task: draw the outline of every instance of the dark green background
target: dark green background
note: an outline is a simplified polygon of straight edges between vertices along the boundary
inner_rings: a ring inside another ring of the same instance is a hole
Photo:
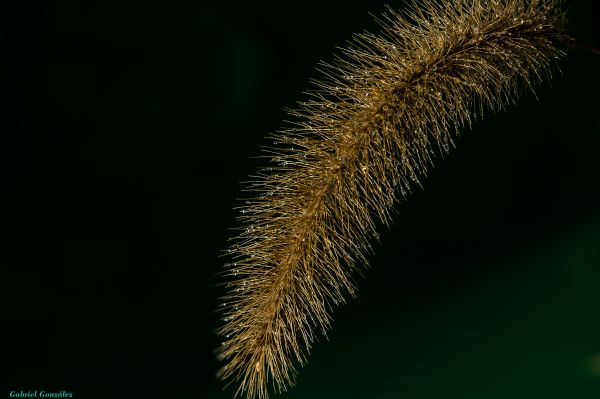
[[[9,370],[0,375],[0,398],[12,390],[67,390],[82,398],[231,398],[234,392],[215,380],[218,315],[214,313],[220,293],[214,275],[225,260],[218,257],[231,234],[242,181],[258,167],[259,145],[269,144],[263,137],[282,125],[283,109],[301,98],[318,60],[331,60],[333,51],[355,32],[377,29],[368,13],[381,13],[384,2],[312,1],[273,4],[252,2],[52,2],[39,6],[15,2],[2,11],[2,94],[9,103],[1,108],[2,216],[2,264],[0,297],[3,333],[0,360]],[[471,131],[462,131],[455,152],[439,161],[420,191],[399,207],[395,225],[383,233],[365,280],[360,280],[359,298],[336,310],[330,338],[316,345],[295,389],[283,397],[298,399],[345,398],[467,399],[532,398],[600,398],[600,101],[600,56],[584,51],[570,51],[569,61],[538,91],[539,101],[529,94],[507,113],[489,114]],[[600,48],[598,2],[573,0],[569,12],[572,32],[581,40]]]

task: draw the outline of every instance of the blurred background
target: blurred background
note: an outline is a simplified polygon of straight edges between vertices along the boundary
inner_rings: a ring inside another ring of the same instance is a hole
[[[378,30],[370,15],[384,12],[383,1],[310,1],[295,3],[168,1],[46,2],[37,7],[20,1],[3,6],[1,84],[6,103],[0,111],[3,127],[0,142],[3,193],[0,309],[3,333],[0,358],[8,369],[0,377],[0,397],[9,397],[10,390],[66,390],[81,398],[232,398],[235,391],[215,379],[218,316],[215,312],[221,293],[215,274],[226,260],[219,257],[232,234],[243,181],[258,168],[259,146],[268,144],[265,135],[281,127],[285,109],[301,99],[319,60],[331,61],[336,46],[343,46],[354,32]],[[293,390],[280,397],[292,399],[357,398],[449,399],[600,398],[600,102],[600,55],[573,49],[552,81],[502,114],[488,114],[471,131],[463,130],[453,153],[438,162],[423,187],[397,208],[396,224],[383,232],[365,279],[359,279],[359,297],[335,311],[332,333],[315,346]],[[593,0],[568,1],[570,28],[578,40],[600,48],[599,5]],[[404,2],[391,0],[390,5],[402,9]]]

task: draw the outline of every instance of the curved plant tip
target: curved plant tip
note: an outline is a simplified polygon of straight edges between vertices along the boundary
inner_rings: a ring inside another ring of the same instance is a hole
[[[564,54],[556,45],[569,40],[563,32],[564,16],[557,0],[464,0],[442,1],[427,0],[414,3],[406,13],[390,9],[380,19],[381,33],[356,35],[351,43],[333,63],[320,65],[321,74],[307,100],[288,113],[292,122],[284,129],[272,135],[273,147],[264,149],[268,162],[247,185],[250,196],[241,207],[240,232],[229,249],[230,263],[225,265],[223,278],[228,291],[223,301],[220,334],[224,339],[218,355],[224,362],[218,376],[237,385],[237,393],[252,398],[267,399],[270,384],[277,393],[286,390],[294,381],[297,366],[304,365],[313,341],[330,328],[330,308],[356,292],[352,276],[365,267],[372,240],[377,238],[376,223],[390,224],[393,207],[426,175],[436,154],[448,153],[458,130],[473,123],[486,110],[498,111],[514,101],[523,88],[533,91],[535,85],[547,78]]]

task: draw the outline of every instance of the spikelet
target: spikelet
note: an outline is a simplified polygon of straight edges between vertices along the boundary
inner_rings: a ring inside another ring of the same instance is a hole
[[[265,149],[269,162],[249,184],[248,189],[253,196],[241,207],[243,227],[229,250],[232,261],[224,271],[228,291],[222,311],[224,323],[219,332],[224,339],[218,355],[226,362],[219,372],[221,377],[238,384],[237,394],[246,393],[248,398],[267,398],[269,382],[278,393],[293,384],[297,366],[305,364],[307,354],[317,336],[325,334],[330,325],[330,308],[356,292],[352,276],[367,264],[365,256],[371,251],[369,242],[377,237],[376,223],[390,224],[392,206],[425,176],[435,154],[445,154],[453,145],[453,136],[460,127],[468,126],[487,109],[497,111],[512,102],[523,88],[531,90],[565,54],[554,46],[568,39],[562,30],[564,17],[556,0],[457,0],[441,2],[424,0],[403,14],[390,10],[380,20],[383,29],[381,35],[359,34],[332,64],[322,64],[323,77],[309,94],[309,99],[290,112],[292,121],[288,128],[273,135],[274,147]]]

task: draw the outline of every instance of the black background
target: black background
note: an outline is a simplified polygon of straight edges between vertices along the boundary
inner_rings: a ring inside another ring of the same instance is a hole
[[[225,260],[219,256],[232,235],[241,183],[260,164],[255,158],[266,134],[280,127],[287,108],[301,98],[318,60],[331,60],[334,49],[357,31],[378,29],[368,13],[382,13],[384,3],[335,1],[268,4],[252,2],[54,2],[37,5],[19,3],[3,6],[2,109],[2,268],[0,297],[3,332],[0,360],[8,370],[0,375],[0,397],[9,397],[9,391],[66,390],[81,398],[225,398],[234,395],[213,377],[218,366],[214,356],[220,291],[215,274]],[[600,56],[584,50],[569,50],[569,60],[535,96],[526,95],[506,113],[489,114],[471,131],[463,131],[452,154],[440,160],[423,187],[399,207],[395,226],[383,232],[365,279],[360,281],[359,298],[336,312],[329,342],[317,344],[290,397],[517,398],[597,398],[600,394],[600,319],[598,315],[600,272],[600,106]],[[569,4],[570,30],[580,41],[600,48],[598,3],[590,0]]]

